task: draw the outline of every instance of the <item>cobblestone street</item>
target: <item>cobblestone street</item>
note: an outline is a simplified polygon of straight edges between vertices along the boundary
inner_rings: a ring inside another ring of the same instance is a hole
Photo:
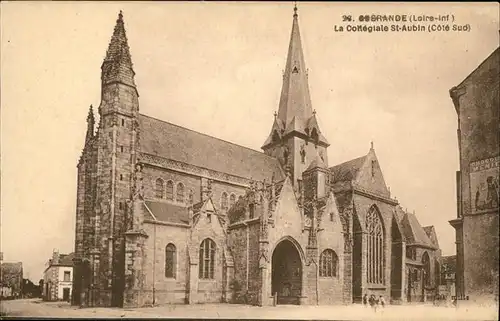
[[[360,305],[342,306],[292,306],[260,307],[241,305],[217,304],[191,305],[174,305],[135,309],[103,308],[91,308],[81,309],[71,306],[67,303],[55,302],[44,302],[38,299],[30,300],[1,301],[1,308],[2,316],[29,317],[54,317],[107,318],[115,318],[119,317],[132,318],[193,318],[270,319],[293,319],[352,320],[467,320],[498,320],[498,314],[495,308],[473,307],[464,306],[459,308],[441,307],[435,307],[431,305],[389,306],[382,311],[375,312],[371,309]]]

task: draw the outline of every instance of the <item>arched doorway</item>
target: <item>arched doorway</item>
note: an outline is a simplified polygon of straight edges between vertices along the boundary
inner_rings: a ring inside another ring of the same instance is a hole
[[[300,255],[296,246],[290,241],[290,240],[286,239],[279,243],[273,251],[272,260],[272,296],[277,295],[277,304],[299,304],[302,291],[302,264]]]

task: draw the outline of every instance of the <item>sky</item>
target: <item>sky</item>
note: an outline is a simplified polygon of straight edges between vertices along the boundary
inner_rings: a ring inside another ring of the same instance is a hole
[[[292,25],[293,3],[256,2],[252,3],[230,2],[122,2],[1,2],[1,227],[0,244],[6,262],[23,261],[25,277],[38,281],[54,248],[66,254],[74,250],[77,164],[84,142],[88,109],[91,103],[96,109],[100,102],[100,69],[119,10],[123,12],[139,92],[140,109],[142,113],[258,150],[268,136],[279,101],[282,77]],[[456,196],[455,173],[459,168],[456,113],[448,90],[458,84],[484,60],[499,44],[498,3],[414,3],[298,3],[299,22],[313,107],[317,112],[321,129],[331,145],[328,152],[330,166],[367,154],[372,140],[387,184],[403,207],[415,212],[422,225],[435,225],[443,255],[455,254],[455,233],[448,221],[456,217]],[[454,15],[456,25],[470,25],[470,32],[435,32],[367,33],[335,32],[335,25],[346,27],[341,16],[362,14]]]

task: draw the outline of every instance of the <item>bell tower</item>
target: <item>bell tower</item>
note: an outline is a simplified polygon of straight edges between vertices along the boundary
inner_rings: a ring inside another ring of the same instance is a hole
[[[127,229],[127,223],[131,215],[128,210],[127,204],[132,195],[133,175],[136,162],[136,152],[138,144],[138,130],[139,96],[134,79],[135,74],[133,67],[124,25],[123,15],[120,11],[101,69],[101,102],[99,108],[100,121],[98,126],[97,205],[96,211],[99,220],[98,233],[99,237],[96,241],[98,252],[94,259],[93,268],[98,271],[98,279],[95,286],[99,288],[100,296],[105,306],[122,306],[125,281],[125,233]]]
[[[278,112],[274,114],[274,121],[269,135],[262,147],[263,151],[267,154],[277,158],[285,170],[289,171],[295,188],[299,187],[297,182],[302,179],[302,174],[318,156],[322,161],[327,166],[327,148],[329,144],[326,139],[321,133],[315,111],[312,108],[308,82],[308,72],[306,68],[302,47],[298,21],[297,7],[295,5],[294,10],[292,28],[281,93]]]

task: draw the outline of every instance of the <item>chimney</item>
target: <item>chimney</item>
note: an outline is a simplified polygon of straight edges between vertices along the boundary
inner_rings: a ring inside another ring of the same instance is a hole
[[[58,250],[54,250],[53,252],[52,259],[53,264],[58,264],[59,262],[59,254]]]

